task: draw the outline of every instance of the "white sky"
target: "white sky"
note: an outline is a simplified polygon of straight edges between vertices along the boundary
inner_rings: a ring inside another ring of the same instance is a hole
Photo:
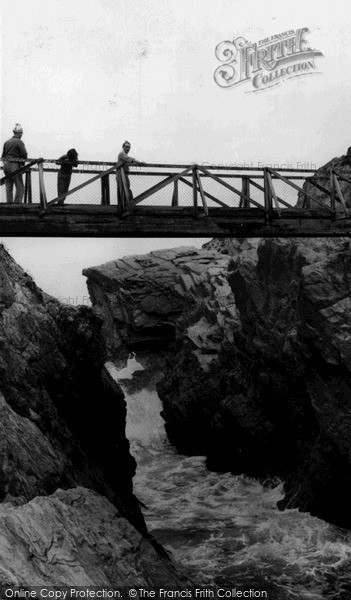
[[[351,77],[351,12],[347,0],[335,0],[331,3],[314,0],[296,0],[292,2],[243,0],[143,0],[3,0],[3,62],[2,73],[3,95],[3,140],[10,135],[15,122],[20,121],[25,128],[24,140],[31,156],[57,157],[72,146],[76,147],[82,160],[115,160],[121,144],[127,137],[132,143],[132,155],[149,162],[222,162],[227,161],[304,162],[313,161],[319,166],[333,156],[342,154],[350,144]],[[249,94],[247,85],[224,89],[215,84],[213,74],[219,63],[214,54],[216,44],[241,35],[253,42],[268,36],[302,27],[308,27],[307,42],[325,55],[315,60],[322,74],[298,78],[261,93]]]
[[[73,305],[90,303],[86,285],[86,278],[82,276],[82,269],[97,265],[129,255],[144,254],[156,249],[173,248],[183,246],[193,246],[200,248],[208,239],[187,239],[162,238],[124,239],[62,238],[9,238],[1,237],[0,243],[3,243],[14,259],[32,276],[39,287],[64,302]]]
[[[184,163],[198,162],[221,163],[312,163],[320,166],[333,157],[343,154],[350,145],[351,83],[351,16],[349,1],[335,0],[331,3],[314,0],[298,0],[288,3],[277,0],[255,1],[247,0],[88,0],[2,0],[2,140],[10,137],[14,123],[21,122],[24,128],[24,141],[31,157],[57,157],[74,145],[81,160],[115,160],[125,138],[132,142],[131,155],[147,162]],[[213,74],[219,63],[215,56],[215,47],[222,41],[242,36],[253,42],[284,31],[308,26],[310,32],[306,36],[309,45],[323,53],[324,57],[315,59],[321,74],[294,79],[263,92],[250,94],[251,84],[225,89],[215,84]],[[9,248],[34,275],[46,290],[61,296],[83,294],[75,278],[81,267],[143,251],[145,240],[42,240],[30,239],[4,240]],[[181,240],[149,241],[154,248],[181,244]]]

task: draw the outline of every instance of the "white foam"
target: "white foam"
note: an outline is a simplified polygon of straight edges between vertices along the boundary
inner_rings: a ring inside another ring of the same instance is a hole
[[[127,435],[138,464],[134,485],[135,492],[148,508],[144,512],[148,528],[176,559],[197,572],[201,584],[230,579],[240,587],[252,587],[257,579],[269,582],[274,588],[274,599],[319,600],[323,598],[336,598],[341,585],[348,586],[346,565],[351,564],[351,533],[343,531],[307,514],[294,510],[279,512],[275,504],[282,496],[282,485],[273,489],[263,488],[257,481],[244,477],[210,472],[206,469],[204,457],[191,457],[179,456],[166,440],[163,420],[160,415],[162,408],[154,383],[147,384],[147,389],[138,389],[130,393],[131,386],[123,384],[123,379],[132,379],[134,372],[143,368],[134,355],[129,359],[127,367],[120,369],[109,362],[109,371],[124,389],[127,405]],[[342,574],[338,578],[338,568]]]

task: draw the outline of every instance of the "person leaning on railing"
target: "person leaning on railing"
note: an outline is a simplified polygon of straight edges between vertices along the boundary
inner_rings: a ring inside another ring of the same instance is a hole
[[[12,174],[23,166],[27,157],[27,151],[23,142],[21,139],[23,134],[23,128],[18,122],[13,129],[13,137],[6,141],[3,148],[2,156],[4,172],[5,176],[11,176]],[[21,203],[24,195],[24,187],[22,173],[18,173],[5,181],[6,191],[6,199],[7,203]],[[16,189],[15,195],[15,199],[13,199],[13,188],[14,184]]]
[[[60,165],[60,169],[58,172],[57,189],[58,197],[68,192],[70,184],[72,172],[73,167],[78,167],[78,154],[75,148],[68,150],[67,154],[60,157],[56,162],[57,165]],[[67,196],[63,196],[58,202],[58,204],[63,204],[66,197]]]
[[[124,173],[124,178],[126,185],[128,196],[129,203],[132,204],[133,200],[133,194],[131,190],[129,176],[129,166],[136,165],[145,165],[145,162],[141,162],[132,157],[128,156],[131,146],[130,142],[126,141],[122,144],[122,149],[118,155],[117,163],[122,162],[122,167],[118,169],[116,173],[118,197],[125,200],[120,204],[124,207],[127,203],[125,198],[125,194],[121,170],[122,168]]]

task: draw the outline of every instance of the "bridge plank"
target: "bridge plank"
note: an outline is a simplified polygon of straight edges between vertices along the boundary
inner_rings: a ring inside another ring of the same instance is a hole
[[[30,204],[12,205],[2,204],[0,208],[0,235],[13,236],[23,235],[62,236],[131,237],[210,237],[214,236],[221,237],[231,236],[236,237],[340,237],[351,238],[351,218],[331,219],[326,211],[291,209],[282,209],[280,219],[274,208],[269,222],[265,217],[264,213],[254,208],[246,209],[230,209],[210,207],[208,217],[194,219],[193,207],[173,207],[135,206],[134,214],[123,217],[118,215],[117,206],[99,205],[77,205],[55,206],[39,219],[40,210],[39,206]]]

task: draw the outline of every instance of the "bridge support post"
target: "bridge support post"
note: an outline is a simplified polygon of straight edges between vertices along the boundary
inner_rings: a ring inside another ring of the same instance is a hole
[[[43,169],[43,159],[40,159],[38,162],[39,185],[40,204],[42,209],[46,209],[47,205],[47,200],[44,182]]]
[[[336,214],[336,200],[335,195],[336,197],[335,190],[335,183],[333,169],[330,169],[330,191],[331,207],[332,211],[333,209],[334,214]]]
[[[249,177],[243,175],[242,180],[242,193],[247,197],[251,196],[250,195],[250,184]],[[250,208],[250,204],[248,200],[246,198],[240,197],[240,201],[239,206],[241,208]]]
[[[25,186],[24,199],[24,203],[32,203],[32,194],[31,175],[31,170],[29,169],[25,174]]]
[[[174,186],[172,198],[172,206],[178,206],[179,204],[179,199],[178,180],[177,180],[175,181],[174,182]]]
[[[196,165],[195,165],[192,170],[192,175],[193,195],[193,199],[194,215],[196,219],[198,216],[198,200],[197,193],[198,195],[197,182],[197,178],[196,173],[197,169]]]
[[[265,207],[268,212],[266,214],[269,218],[272,214],[272,196],[269,181],[268,169],[264,167],[264,203]]]
[[[110,205],[110,186],[109,175],[107,175],[101,178],[101,205]]]

